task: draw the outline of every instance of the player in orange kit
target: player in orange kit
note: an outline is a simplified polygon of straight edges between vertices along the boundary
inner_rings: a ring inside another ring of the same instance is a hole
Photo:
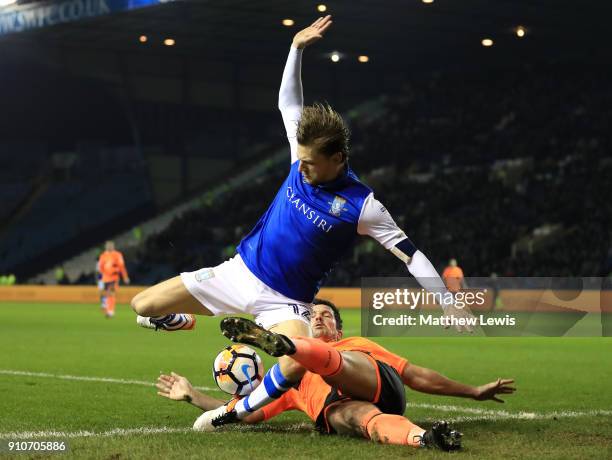
[[[314,338],[288,338],[266,331],[250,321],[237,318],[225,318],[222,330],[242,342],[258,346],[274,354],[284,351],[309,369],[297,388],[289,390],[272,403],[251,414],[241,421],[253,423],[269,419],[284,411],[296,409],[304,412],[311,418],[322,433],[358,436],[384,443],[457,450],[460,446],[460,434],[450,429],[445,421],[436,422],[432,429],[426,431],[403,416],[405,405],[404,384],[417,391],[443,395],[469,397],[478,400],[493,400],[501,402],[496,395],[513,393],[512,380],[499,380],[478,387],[474,387],[450,380],[434,371],[412,364],[362,336],[342,339],[342,324],[338,309],[329,302],[316,299],[312,324]],[[174,374],[160,376],[157,387],[160,395],[176,400],[185,400],[207,411],[222,407],[222,402],[194,390],[185,378]],[[194,424],[195,430],[208,429],[208,424],[201,421],[206,412]],[[277,376],[268,384],[279,384]]]
[[[465,282],[463,270],[459,267],[456,259],[450,259],[449,264],[443,271],[442,278],[445,284],[450,292],[458,292],[462,288],[468,288]]]
[[[130,280],[126,269],[124,259],[122,253],[116,250],[113,241],[107,241],[105,244],[105,250],[100,256],[98,262],[98,270],[102,276],[102,281],[104,288],[102,294],[102,307],[107,318],[113,317],[115,312],[116,296],[116,291],[119,284],[120,274],[125,284],[129,284]]]

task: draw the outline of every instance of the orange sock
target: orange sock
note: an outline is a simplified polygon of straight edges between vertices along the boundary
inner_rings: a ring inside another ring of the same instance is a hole
[[[109,315],[114,315],[115,311],[115,309],[116,297],[113,295],[111,295],[106,297],[106,314]]]
[[[420,438],[426,431],[406,418],[399,415],[385,414],[376,408],[364,415],[360,425],[364,436],[374,441],[385,444],[408,445],[416,447],[420,447]]]
[[[306,337],[292,337],[291,341],[295,344],[296,352],[289,356],[312,372],[324,376],[331,376],[339,372],[342,367],[342,357],[339,351],[322,341],[317,339]]]

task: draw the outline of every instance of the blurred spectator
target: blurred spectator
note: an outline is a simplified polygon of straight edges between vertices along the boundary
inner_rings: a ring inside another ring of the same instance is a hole
[[[0,276],[0,286],[12,286],[16,284],[16,278],[14,274],[10,274],[8,275],[4,275]]]
[[[458,266],[456,259],[452,258],[449,262],[447,267],[444,270],[442,274],[442,278],[447,288],[452,292],[458,292],[462,288],[466,287],[465,283],[463,270]]]
[[[61,285],[69,284],[69,281],[67,277],[64,268],[61,266],[57,266],[59,267],[56,267],[54,275],[55,277],[56,284]]]

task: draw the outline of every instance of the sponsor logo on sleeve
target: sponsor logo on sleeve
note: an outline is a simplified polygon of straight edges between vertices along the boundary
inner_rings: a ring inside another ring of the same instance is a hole
[[[201,282],[215,277],[214,269],[210,268],[206,268],[200,270],[195,273],[195,278],[197,282]]]

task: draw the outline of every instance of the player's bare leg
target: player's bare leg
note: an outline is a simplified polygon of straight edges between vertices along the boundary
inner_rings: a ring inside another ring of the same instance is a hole
[[[108,286],[104,292],[105,299],[104,303],[104,307],[105,317],[109,318],[113,317],[115,313],[116,295],[115,288],[115,283],[109,283]]]
[[[102,313],[106,315],[107,311],[107,299],[109,294],[107,289],[102,289],[104,290],[100,290],[100,301],[101,309]]]
[[[378,388],[378,379],[374,361],[362,352],[350,351],[344,351],[341,353],[342,359],[342,364],[338,372],[330,376],[323,376],[324,379],[329,385],[338,387],[342,393],[364,401],[373,401],[376,396]]]
[[[100,288],[99,286],[100,306],[101,309],[104,314],[106,313],[106,298],[108,294],[107,290],[104,287]]]
[[[137,294],[131,301],[131,306],[136,313],[143,316],[159,316],[174,313],[189,313],[201,315],[212,316],[211,312],[192,296],[183,283],[180,276],[177,276],[153,286]]]
[[[312,337],[312,332],[310,326],[303,321],[297,320],[289,320],[278,324],[271,328],[271,331],[277,334],[285,336],[295,336]],[[304,367],[289,356],[280,356],[278,362],[279,362],[280,370],[287,379],[293,382],[298,382],[303,376],[306,371]]]
[[[329,407],[327,411],[327,423],[340,435],[364,437],[373,441],[386,444],[407,445],[415,447],[429,447],[449,451],[461,449],[461,433],[450,429],[447,423],[443,421],[435,422],[431,430],[425,430],[401,415],[383,414],[377,407],[370,403],[350,400],[351,401],[340,401]]]
[[[195,315],[213,316],[211,312],[192,296],[183,283],[180,276],[175,277],[153,286],[137,294],[131,301],[132,308],[138,314],[137,323],[143,327],[166,330],[190,330],[195,326]]]

